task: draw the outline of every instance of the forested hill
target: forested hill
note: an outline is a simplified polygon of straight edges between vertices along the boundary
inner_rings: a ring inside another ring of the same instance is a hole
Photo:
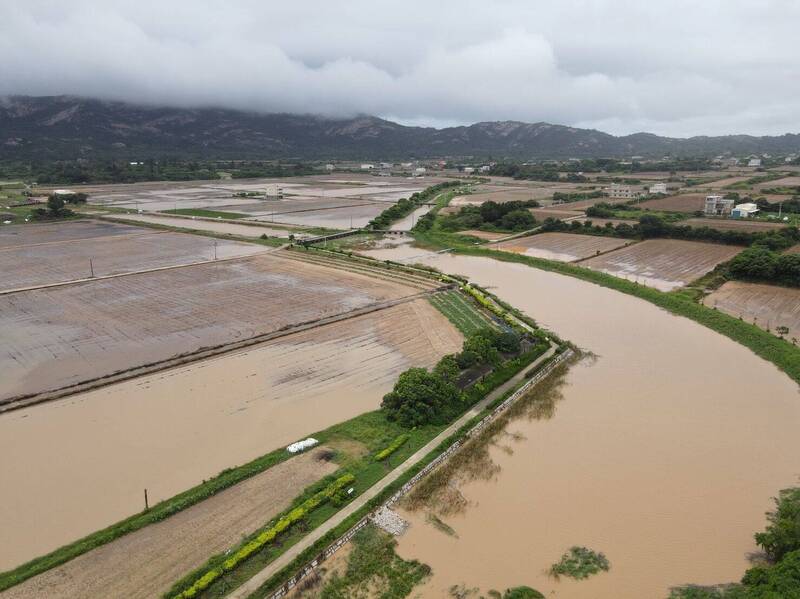
[[[440,129],[405,126],[369,115],[337,120],[310,115],[256,113],[214,108],[194,109],[142,106],[66,96],[46,97],[0,97],[0,159],[49,160],[85,158],[120,158],[141,159],[151,157],[207,158],[388,159],[464,156],[529,159],[536,158],[660,156],[713,156],[727,151],[739,154],[767,152],[777,154],[800,151],[800,134],[766,137],[740,135],[719,137],[667,138],[645,133],[618,137],[598,131],[545,123],[491,122]]]

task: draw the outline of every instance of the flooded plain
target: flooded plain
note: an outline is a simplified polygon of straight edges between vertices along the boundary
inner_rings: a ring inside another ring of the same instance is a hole
[[[413,523],[397,548],[403,558],[416,558],[433,567],[433,576],[419,591],[424,598],[445,598],[454,584],[486,591],[527,584],[550,596],[569,599],[634,599],[667,597],[672,586],[690,583],[709,584],[737,581],[749,565],[748,556],[757,550],[752,534],[765,526],[764,514],[778,490],[798,483],[800,472],[800,395],[796,384],[773,366],[739,345],[691,321],[670,314],[646,302],[589,283],[515,264],[462,256],[436,255],[406,245],[393,249],[367,252],[374,256],[431,264],[446,272],[464,274],[537,319],[543,325],[596,354],[596,359],[575,365],[567,372],[551,417],[522,417],[510,422],[504,434],[487,451],[494,465],[483,470],[492,476],[460,481],[460,489],[467,506],[458,513],[440,516],[457,536],[451,536],[430,524],[426,508],[406,515]],[[611,562],[611,571],[582,582],[551,579],[545,572],[573,544],[604,552]]]
[[[4,493],[0,505],[0,572],[144,509],[143,492],[146,487],[152,505],[223,471],[323,429],[377,407],[401,372],[412,366],[433,366],[442,355],[456,351],[463,341],[459,332],[424,298],[361,316],[289,335],[257,346],[51,402],[0,415],[0,479]]]

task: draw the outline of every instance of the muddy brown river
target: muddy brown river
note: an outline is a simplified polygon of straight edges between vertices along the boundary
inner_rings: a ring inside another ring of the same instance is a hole
[[[418,593],[425,598],[447,597],[453,584],[486,591],[527,584],[550,596],[568,599],[646,599],[667,597],[671,586],[689,583],[709,584],[739,580],[748,563],[748,555],[757,550],[752,534],[765,526],[764,514],[779,489],[797,484],[800,470],[800,398],[797,385],[772,365],[738,344],[691,321],[670,314],[642,300],[572,278],[489,259],[441,255],[433,257],[409,247],[367,252],[380,257],[424,261],[447,272],[464,274],[537,319],[541,323],[597,355],[596,360],[582,362],[569,370],[551,419],[520,418],[509,422],[506,434],[489,452],[499,471],[489,480],[471,480],[459,488],[469,505],[460,513],[443,518],[457,536],[448,535],[429,523],[424,510],[405,515],[413,522],[397,548],[402,557],[419,559],[432,567],[434,574]],[[551,579],[545,572],[571,545],[583,545],[605,553],[611,562],[611,571],[581,582]]]

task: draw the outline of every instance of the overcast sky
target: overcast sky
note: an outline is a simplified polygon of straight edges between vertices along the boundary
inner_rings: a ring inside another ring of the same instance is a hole
[[[51,0],[0,0],[0,94],[70,94],[182,106],[220,106],[264,111],[309,112],[333,115],[374,114],[407,123],[439,126],[489,120],[543,121],[595,128],[617,134],[645,131],[674,136],[735,133],[772,134],[800,131],[800,52],[797,47],[800,0],[523,0],[393,1],[228,0],[213,2],[198,0]]]

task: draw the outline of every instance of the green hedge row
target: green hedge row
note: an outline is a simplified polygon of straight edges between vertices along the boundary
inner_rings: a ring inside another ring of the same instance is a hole
[[[199,593],[204,590],[225,573],[234,569],[242,562],[271,542],[280,534],[302,519],[324,502],[330,499],[345,486],[353,482],[356,478],[351,474],[345,474],[332,483],[280,518],[275,525],[262,532],[254,539],[243,546],[229,558],[223,562],[222,567],[212,568],[195,581],[191,586],[174,596],[174,599],[189,599],[194,597]]]
[[[410,437],[410,434],[402,434],[393,440],[391,444],[376,454],[375,457],[376,460],[381,461],[387,458],[396,451],[403,445],[407,442]]]

